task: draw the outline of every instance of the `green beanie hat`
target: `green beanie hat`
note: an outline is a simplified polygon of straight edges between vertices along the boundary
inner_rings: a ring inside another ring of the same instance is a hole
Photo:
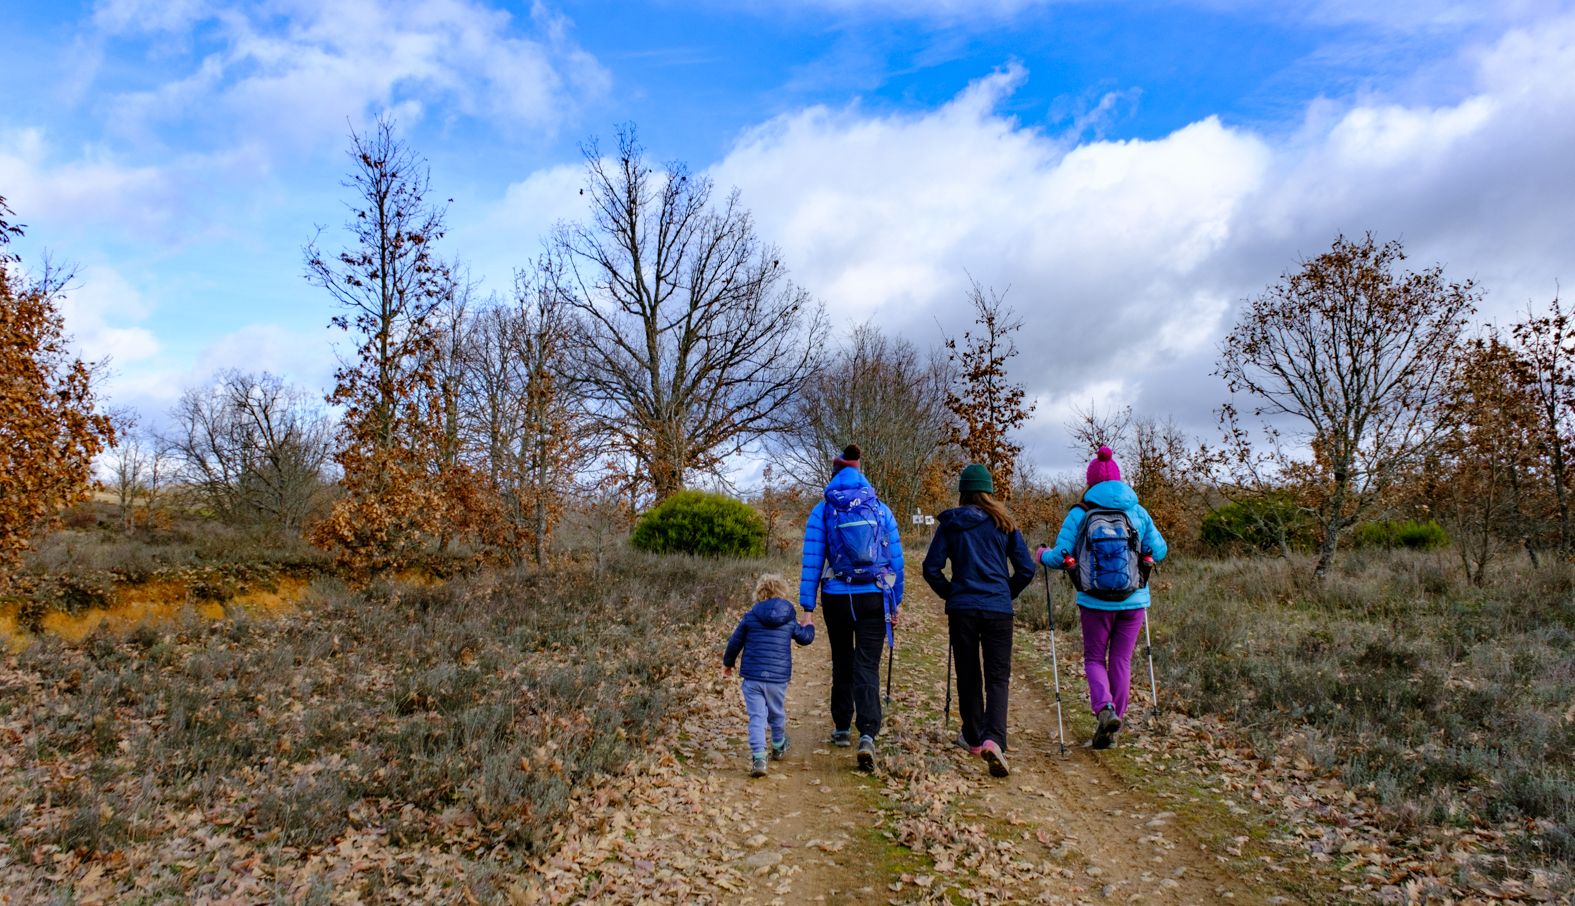
[[[985,466],[978,464],[970,464],[963,469],[960,475],[959,492],[977,492],[994,493],[994,486],[992,476]]]

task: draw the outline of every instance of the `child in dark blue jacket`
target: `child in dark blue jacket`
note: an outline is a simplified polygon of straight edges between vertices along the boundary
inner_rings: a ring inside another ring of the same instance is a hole
[[[792,669],[792,642],[807,646],[814,640],[814,625],[796,623],[794,606],[786,599],[789,589],[784,579],[776,574],[764,574],[757,580],[754,593],[757,603],[739,622],[728,643],[723,658],[724,673],[730,675],[736,660],[742,680],[742,692],[749,719],[748,736],[752,754],[751,775],[759,778],[767,773],[767,725],[771,730],[770,758],[781,759],[787,748],[785,696]]]
[[[959,743],[984,759],[992,776],[1003,777],[1010,773],[1003,753],[1007,747],[1006,730],[1013,631],[1013,602],[1032,581],[1037,568],[1021,533],[994,495],[993,478],[985,467],[973,463],[962,470],[959,480],[959,506],[939,514],[938,528],[923,563],[923,577],[944,603],[949,625],[950,655],[954,657],[961,724]],[[949,561],[950,577],[943,571]]]

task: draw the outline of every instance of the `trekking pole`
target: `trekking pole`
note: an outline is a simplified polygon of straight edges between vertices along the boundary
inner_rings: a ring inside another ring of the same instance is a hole
[[[889,709],[891,702],[891,690],[895,648],[894,636],[889,617],[887,622],[889,643],[888,670],[886,681],[885,699],[884,704]]]
[[[1048,571],[1043,574],[1045,590],[1053,675],[1054,681],[1054,694],[1057,712],[1058,735],[1060,754],[1065,755],[1066,751],[1062,710],[1062,700],[1059,682],[1058,662],[1055,639],[1055,629],[1053,609],[1053,602]]]
[[[1145,654],[1147,658],[1151,684],[1151,728],[1157,728],[1159,711],[1159,707],[1149,624],[1150,607],[1144,609]],[[1151,571],[1154,567],[1154,561],[1152,556],[1145,556],[1145,562]]]
[[[951,640],[948,636],[948,648],[946,670],[946,681],[945,704],[943,719],[943,733],[949,729],[949,718],[952,699],[952,672],[953,650]]]

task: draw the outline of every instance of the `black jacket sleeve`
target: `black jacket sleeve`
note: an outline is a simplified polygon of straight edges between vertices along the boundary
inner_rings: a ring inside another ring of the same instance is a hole
[[[1014,530],[1008,542],[1008,556],[1012,569],[1009,585],[1011,596],[1014,600],[1031,584],[1036,572],[1036,566],[1021,531]]]
[[[943,571],[948,555],[944,531],[937,531],[933,537],[922,565],[922,574],[930,588],[944,601],[949,600],[952,593],[952,584]]]

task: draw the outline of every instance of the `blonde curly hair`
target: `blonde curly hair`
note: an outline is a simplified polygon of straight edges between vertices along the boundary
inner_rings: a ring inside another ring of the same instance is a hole
[[[754,587],[754,596],[757,601],[773,598],[787,598],[790,592],[789,586],[781,575],[773,573],[767,573],[760,576],[756,581]]]

